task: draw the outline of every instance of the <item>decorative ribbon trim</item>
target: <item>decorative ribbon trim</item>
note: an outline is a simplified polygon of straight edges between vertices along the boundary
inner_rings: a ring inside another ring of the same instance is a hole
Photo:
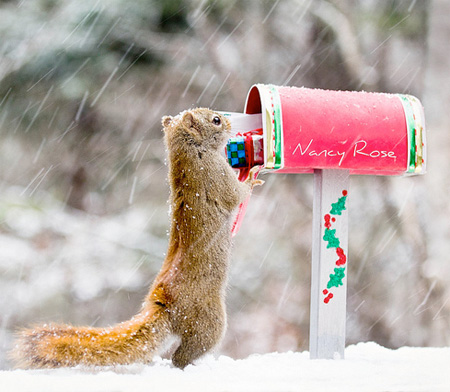
[[[273,123],[274,163],[274,169],[279,169],[283,167],[283,141],[281,103],[280,97],[277,89],[274,85],[269,85],[270,93],[271,91],[273,114]]]
[[[423,110],[421,105],[414,96],[397,94],[401,101],[404,109],[407,128],[408,140],[408,158],[406,170],[406,173],[423,174],[425,171],[425,161],[424,159],[425,147],[423,116]]]
[[[280,169],[284,166],[283,143],[283,132],[281,102],[277,87],[273,85],[258,85],[258,89],[261,97],[262,107],[265,135],[265,152],[264,150],[265,162],[264,169],[271,169],[275,170]]]

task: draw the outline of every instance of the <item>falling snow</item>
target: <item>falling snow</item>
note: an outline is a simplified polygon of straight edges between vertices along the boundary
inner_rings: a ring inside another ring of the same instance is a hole
[[[448,155],[449,63],[444,56],[449,34],[447,1],[420,2],[415,0],[380,2],[373,0],[341,1],[283,0],[260,2],[182,1],[148,2],[69,0],[63,1],[1,1],[0,88],[0,307],[0,369],[12,368],[7,358],[14,331],[27,325],[54,320],[76,324],[109,325],[127,319],[138,310],[148,287],[160,266],[167,248],[168,200],[166,153],[162,141],[161,118],[198,105],[220,110],[242,111],[247,92],[254,82],[338,89],[361,89],[415,94],[423,100],[430,134],[430,172],[421,179],[351,178],[352,198],[346,204],[349,216],[349,250],[343,255],[336,249],[336,259],[345,264],[348,283],[347,342],[374,341],[388,347],[450,345],[450,241]],[[235,238],[227,299],[229,328],[216,360],[209,358],[181,372],[162,359],[149,367],[140,365],[94,372],[77,369],[37,372],[1,371],[0,385],[7,383],[15,390],[82,390],[143,390],[147,385],[178,387],[208,381],[212,390],[343,390],[450,390],[444,382],[449,349],[384,349],[372,343],[348,347],[346,361],[313,363],[307,359],[309,324],[312,180],[308,175],[288,176],[264,175],[265,185],[254,192],[239,235]],[[336,246],[339,235],[330,231],[326,238]],[[177,10],[163,8],[176,2]],[[200,201],[208,195],[196,194]]]

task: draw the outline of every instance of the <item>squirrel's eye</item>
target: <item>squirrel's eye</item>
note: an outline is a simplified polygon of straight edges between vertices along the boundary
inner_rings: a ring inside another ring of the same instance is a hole
[[[213,123],[213,124],[217,125],[217,126],[221,124],[221,121],[220,117],[216,116],[215,116],[212,121]]]

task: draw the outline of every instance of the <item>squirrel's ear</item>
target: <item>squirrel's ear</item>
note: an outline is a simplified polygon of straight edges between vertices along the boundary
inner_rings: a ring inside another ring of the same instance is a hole
[[[194,118],[191,112],[188,111],[183,114],[182,121],[183,125],[188,128],[188,129],[192,127],[194,123]]]
[[[173,117],[169,116],[164,116],[162,119],[162,124],[164,128],[169,126],[173,119]]]
[[[195,123],[194,117],[192,113],[188,111],[186,111],[183,115],[181,121],[187,132],[192,138],[196,143],[201,143],[201,136],[198,130],[195,126],[194,127]]]

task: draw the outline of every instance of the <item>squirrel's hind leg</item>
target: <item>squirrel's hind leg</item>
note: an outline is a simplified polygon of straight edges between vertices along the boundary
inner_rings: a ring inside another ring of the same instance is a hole
[[[172,361],[173,365],[179,368],[184,369],[187,365],[192,364],[195,360],[199,358],[215,346],[217,342],[207,341],[203,341],[196,336],[183,337],[180,345],[175,352],[172,357]]]
[[[172,362],[174,366],[182,369],[216,347],[220,342],[224,334],[226,322],[224,317],[218,316],[213,323],[209,319],[198,320],[199,324],[197,326],[201,325],[201,328],[187,328],[181,335],[181,343],[172,356]]]

